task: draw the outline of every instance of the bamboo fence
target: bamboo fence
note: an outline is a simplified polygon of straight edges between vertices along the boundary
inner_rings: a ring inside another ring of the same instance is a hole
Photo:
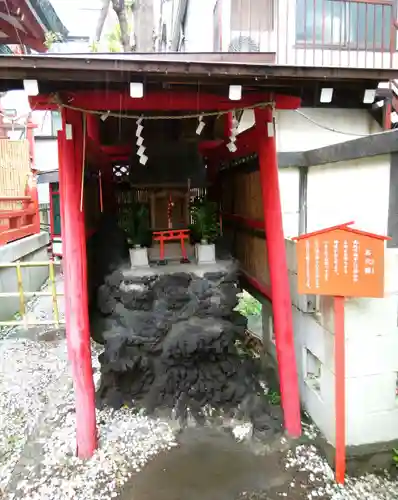
[[[13,141],[6,139],[0,139],[0,197],[24,197],[30,170],[30,166],[29,145],[28,141],[23,140],[19,141]],[[23,208],[23,201],[1,201],[0,210],[19,210]]]

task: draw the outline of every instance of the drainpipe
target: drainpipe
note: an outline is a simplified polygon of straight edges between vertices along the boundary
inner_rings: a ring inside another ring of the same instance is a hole
[[[176,17],[174,22],[172,19],[172,37],[171,44],[170,48],[172,52],[178,52],[179,43],[181,32],[181,25],[185,16],[188,4],[188,0],[179,0],[178,3]]]

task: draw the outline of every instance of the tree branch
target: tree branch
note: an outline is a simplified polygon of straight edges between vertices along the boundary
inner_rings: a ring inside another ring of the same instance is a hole
[[[129,39],[129,31],[126,10],[125,4],[124,0],[112,0],[112,6],[118,18],[120,28],[121,36],[121,41],[124,52],[130,52],[131,50]]]

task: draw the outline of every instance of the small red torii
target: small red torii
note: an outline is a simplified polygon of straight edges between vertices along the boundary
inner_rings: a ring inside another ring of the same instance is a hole
[[[187,229],[174,230],[170,229],[170,230],[161,231],[157,231],[153,232],[153,237],[154,241],[159,241],[160,247],[160,263],[165,263],[164,254],[165,252],[164,247],[164,243],[168,241],[180,241],[182,258],[182,262],[185,263],[189,262],[185,246],[185,240],[189,240],[190,231]]]

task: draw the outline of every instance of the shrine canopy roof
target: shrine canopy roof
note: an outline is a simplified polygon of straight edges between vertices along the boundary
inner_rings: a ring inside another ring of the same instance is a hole
[[[44,52],[47,50],[45,43],[46,33],[51,32],[59,34],[61,38],[67,35],[67,30],[58,17],[49,0],[8,0],[6,1],[0,1],[0,43],[4,45],[15,45],[19,46],[23,45],[38,52]]]
[[[334,88],[333,106],[346,107],[362,107],[364,90],[378,87],[378,82],[389,80],[395,76],[392,70],[366,70],[347,68],[329,68],[282,66],[259,60],[258,54],[220,53],[161,53],[143,54],[132,53],[128,54],[94,54],[62,55],[56,54],[17,56],[0,55],[0,91],[23,89],[23,79],[34,79],[38,81],[41,96],[58,93],[73,96],[78,92],[104,91],[111,93],[129,92],[129,82],[143,81],[146,92],[159,92],[165,94],[169,89],[181,93],[186,92],[228,96],[228,86],[240,84],[243,88],[243,96],[256,93],[276,94],[301,98],[301,106],[311,105],[318,100],[317,95],[326,82]]]

